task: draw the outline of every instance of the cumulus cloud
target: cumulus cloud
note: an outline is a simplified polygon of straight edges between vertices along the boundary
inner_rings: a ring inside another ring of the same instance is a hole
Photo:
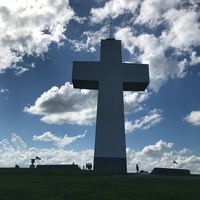
[[[21,137],[15,134],[12,134],[12,136],[11,141],[5,139],[1,141],[0,142],[0,167],[13,167],[17,164],[21,167],[29,167],[31,163],[31,159],[36,157],[37,156],[41,157],[41,161],[36,161],[36,164],[72,164],[73,162],[79,164],[80,168],[81,166],[88,162],[92,162],[93,158],[93,150],[88,149],[81,151],[69,150],[65,150],[62,148],[55,148],[45,149],[43,148],[41,149],[33,147],[28,147],[27,146],[23,141]],[[27,148],[20,148],[22,147],[26,147]],[[65,137],[60,140],[64,139]]]
[[[25,143],[17,134],[13,133],[11,137],[12,137],[11,141],[17,149],[18,150],[26,150],[26,144]]]
[[[198,126],[200,126],[200,111],[192,111],[191,113],[184,118],[184,120],[188,122],[193,125]]]
[[[135,111],[135,112],[143,110],[145,106],[142,104],[149,98],[150,94],[146,89],[144,92],[124,92],[124,110],[126,114],[131,113],[129,112]]]
[[[127,148],[126,153],[127,151],[128,171],[132,171],[135,172],[135,165],[138,163],[140,167],[140,170],[144,170],[150,172],[151,172],[154,167],[172,168],[177,167],[180,169],[189,169],[191,173],[199,173],[200,169],[200,157],[195,155],[193,155],[191,150],[185,148],[178,151],[174,150],[175,143],[168,143],[161,140],[154,144],[146,146],[140,151],[136,151],[133,149]],[[178,164],[178,166],[174,166],[173,160],[175,160]]]
[[[3,139],[0,143],[0,167],[13,167],[17,164],[21,167],[29,167],[31,163],[31,159],[38,155],[41,159],[40,161],[36,161],[36,165],[39,164],[72,164],[73,162],[77,164],[81,167],[87,163],[93,163],[94,149],[86,149],[81,151],[73,150],[66,150],[62,148],[41,148],[29,147],[24,143],[22,138],[16,134],[12,134],[11,142],[7,139]],[[135,165],[138,163],[140,167],[140,170],[151,172],[154,167],[169,167],[173,168],[173,159],[177,161],[179,168],[188,169],[193,173],[200,173],[200,157],[192,154],[191,150],[185,148],[178,151],[174,150],[175,144],[166,142],[161,140],[156,143],[144,147],[143,149],[136,151],[134,149],[128,148],[126,149],[127,157],[127,164],[128,172],[135,172]],[[26,148],[21,148],[21,146],[26,146]],[[17,139],[18,142],[16,142],[16,137]]]
[[[127,49],[132,56],[135,62],[140,62],[145,64],[149,64],[150,82],[149,87],[153,89],[154,91],[158,91],[163,84],[171,77],[172,78],[177,77],[181,78],[185,76],[185,68],[187,63],[182,61],[178,61],[178,56],[175,58],[174,56],[170,57],[171,56],[166,57],[166,51],[170,48],[164,39],[160,37],[156,37],[155,35],[144,33],[134,37],[131,27],[126,27],[124,28],[119,28],[115,34],[117,38],[122,40],[123,45],[125,49]]]
[[[150,0],[146,0],[141,3],[141,5],[140,12],[136,20],[136,23],[145,24],[147,24],[152,27],[156,26],[162,22],[163,18],[162,19],[162,14],[171,9],[175,7],[180,1],[181,0],[174,0],[168,1],[160,0],[162,1]]]
[[[150,128],[150,127],[154,126],[159,123],[163,120],[163,118],[161,114],[162,114],[162,111],[158,109],[154,108],[156,109],[154,109],[150,111],[149,112],[146,116],[142,117],[141,118],[134,121],[135,122],[130,121],[129,122],[127,118],[125,121],[125,129],[126,133],[132,132],[137,129],[145,130]]]
[[[188,10],[182,9],[180,10],[172,9],[165,13],[165,20],[168,21],[169,27],[170,25],[169,29],[162,33],[165,35],[166,42],[171,42],[168,44],[173,47],[182,49],[183,48],[187,48],[192,45],[196,46],[200,44],[200,40],[198,36],[200,33],[199,20],[199,16],[197,11],[193,10]]]
[[[25,107],[24,112],[36,115],[40,115],[44,116],[41,119],[43,122],[51,124],[61,124],[65,123],[76,124],[83,124],[88,125],[94,123],[96,119],[97,99],[97,95],[98,95],[97,91],[87,90],[82,90],[74,89],[73,85],[68,82],[59,88],[54,86],[49,91],[45,92],[36,100],[34,105]],[[150,93],[146,92],[142,93],[143,92],[124,92],[124,101],[125,113],[129,113],[134,111],[138,111],[142,110],[144,106],[141,106],[145,100],[149,97]]]
[[[68,81],[65,85],[60,88],[54,86],[49,91],[45,92],[36,100],[35,105],[29,107],[25,107],[23,111],[33,114],[44,115],[41,120],[47,123],[52,124],[61,124],[65,123],[78,124],[89,124],[95,121],[96,116],[97,92],[95,91],[83,90],[73,89],[73,87]]]
[[[66,30],[66,26],[71,19],[79,20],[72,9],[70,8],[68,0],[62,0],[58,1],[46,0],[42,1],[32,0],[33,1],[17,0],[11,3],[5,0],[1,0],[0,3],[0,60],[0,73],[4,72],[8,68],[15,68],[18,73],[22,73],[28,69],[20,67],[16,65],[16,63],[22,61],[24,55],[34,55],[39,56],[48,50],[49,45],[53,42],[61,45],[62,40],[65,39],[64,31]]]
[[[154,145],[149,145],[145,147],[142,149],[141,154],[143,154],[147,156],[152,156],[150,157],[158,156],[162,154],[172,147],[173,145],[173,143],[167,143],[161,140],[159,141]]]
[[[33,135],[33,140],[36,141],[53,142],[55,146],[60,147],[58,148],[63,148],[68,145],[77,140],[77,139],[84,138],[86,134],[86,131],[84,134],[71,137],[67,136],[69,135],[65,135],[61,138],[62,137],[58,137],[50,132],[46,132],[41,135]]]
[[[197,52],[195,51],[194,50],[191,54],[190,58],[191,60],[191,65],[196,65],[200,63],[200,56],[197,56]]]
[[[132,1],[126,0],[123,1],[119,0],[110,0],[109,2],[108,0],[102,8],[92,8],[90,12],[91,16],[91,22],[94,23],[100,23],[107,18],[115,18],[118,16],[123,14],[128,11],[129,12],[134,13],[136,9],[140,2],[139,0]]]
[[[102,40],[101,39],[108,37],[109,29],[108,25],[104,26],[99,30],[97,31],[84,31],[82,34],[81,39],[83,40],[71,39],[68,38],[68,42],[71,44],[71,48],[75,50],[75,51],[79,51],[86,50],[89,52],[95,52],[96,50],[96,46],[100,44],[98,43]],[[82,39],[85,38],[87,39]]]
[[[96,52],[96,46],[99,45],[101,39],[109,36],[109,30],[108,19],[112,18],[114,23],[113,33],[117,39],[122,39],[124,49],[128,50],[130,55],[128,61],[149,64],[150,68],[150,86],[154,91],[158,91],[165,82],[171,78],[182,78],[186,75],[189,66],[198,64],[200,55],[194,48],[200,45],[199,2],[196,0],[180,1],[182,0],[161,1],[151,0],[140,1],[120,0],[98,1],[96,7],[91,8],[89,16],[81,18],[77,16],[69,5],[69,0],[55,1],[47,0],[40,2],[35,0],[31,1],[16,1],[11,5],[6,0],[0,1],[0,33],[1,37],[0,42],[0,74],[10,67],[15,68],[18,75],[29,69],[15,64],[22,61],[24,55],[41,55],[48,50],[49,46],[52,42],[61,45],[64,38],[68,42],[75,51],[86,50],[92,52]],[[84,25],[84,29],[81,29],[79,39],[67,37],[64,34],[72,18],[80,23],[84,21],[88,23],[88,27]]]

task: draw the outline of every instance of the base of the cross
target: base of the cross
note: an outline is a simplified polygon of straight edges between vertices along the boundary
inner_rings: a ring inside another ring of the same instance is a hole
[[[110,171],[123,173],[127,173],[127,165],[126,158],[107,157],[94,157],[94,170],[103,171]]]

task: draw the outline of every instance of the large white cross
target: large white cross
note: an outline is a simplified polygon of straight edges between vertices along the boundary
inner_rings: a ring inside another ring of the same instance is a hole
[[[149,74],[148,65],[138,64],[122,63],[121,58],[121,41],[110,38],[105,40],[101,40],[101,53],[100,62],[73,62],[72,80],[74,88],[91,89],[98,90],[98,100],[97,109],[96,130],[95,147],[94,158],[94,170],[126,172],[127,171],[126,156],[126,150],[124,118],[124,114],[123,91],[144,91],[149,83]]]

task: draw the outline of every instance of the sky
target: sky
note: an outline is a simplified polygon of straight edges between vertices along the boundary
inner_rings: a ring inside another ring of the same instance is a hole
[[[35,164],[69,164],[76,163],[81,167],[89,162],[93,163],[95,135],[97,101],[98,91],[72,88],[72,69],[73,61],[99,61],[101,39],[109,38],[110,34],[117,40],[122,40],[122,62],[149,64],[150,84],[144,92],[123,92],[124,98],[125,127],[127,162],[128,172],[136,172],[135,165],[139,164],[141,170],[151,172],[154,167],[160,167],[188,169],[193,173],[200,173],[200,64],[200,0],[134,0],[83,0],[45,0],[41,1],[35,0],[0,0],[0,167],[13,167],[17,164],[21,167],[30,167],[30,160],[36,156],[42,158]],[[174,166],[173,160],[179,164]]]

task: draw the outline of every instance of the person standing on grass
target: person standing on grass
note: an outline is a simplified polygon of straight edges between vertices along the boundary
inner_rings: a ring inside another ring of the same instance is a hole
[[[136,164],[136,170],[138,174],[139,172],[139,166],[140,165]]]

